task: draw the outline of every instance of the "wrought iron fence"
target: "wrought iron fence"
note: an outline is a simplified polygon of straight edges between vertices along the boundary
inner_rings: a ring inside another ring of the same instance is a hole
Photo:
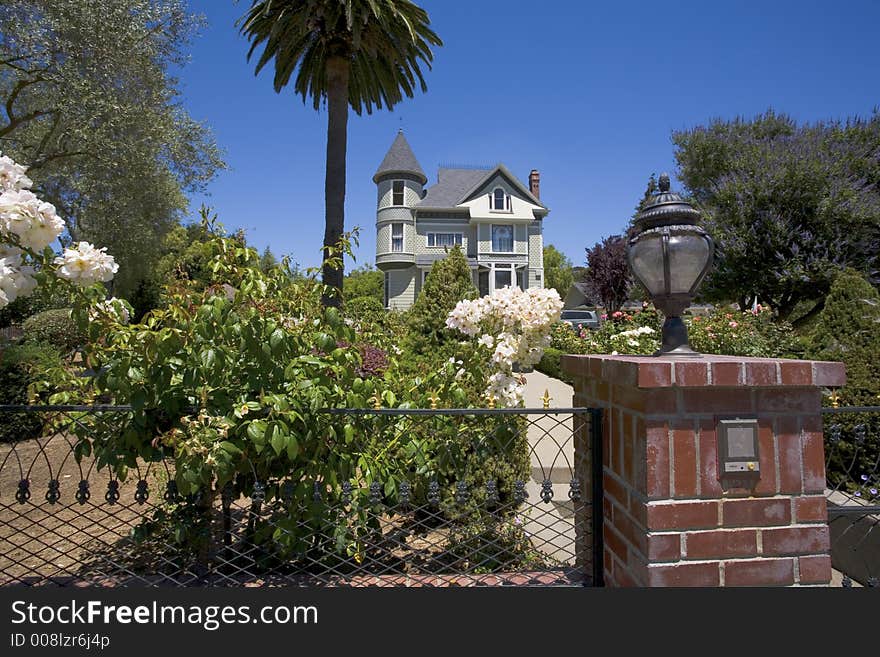
[[[826,495],[831,542],[832,566],[843,574],[843,585],[848,587],[854,584],[875,587],[880,586],[880,406],[823,408],[827,482]]]
[[[581,408],[555,409],[328,410],[392,455],[395,468],[381,476],[355,457],[352,470],[318,480],[283,472],[261,481],[244,473],[220,489],[187,496],[179,495],[172,459],[130,459],[124,479],[97,461],[90,447],[94,441],[130,434],[131,408],[107,406],[0,407],[0,488],[0,585],[201,585],[224,586],[283,585],[397,586],[500,585],[601,585],[601,508],[593,514],[591,501],[601,480],[591,477],[590,463],[602,463],[588,448],[600,449],[598,410]]]

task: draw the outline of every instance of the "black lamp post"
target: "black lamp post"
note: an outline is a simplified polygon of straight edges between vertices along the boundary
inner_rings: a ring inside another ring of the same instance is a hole
[[[691,302],[698,287],[710,268],[714,251],[714,241],[698,224],[700,213],[677,194],[671,192],[669,176],[665,173],[659,178],[659,191],[635,220],[635,234],[628,242],[628,261],[634,275],[650,294],[655,306],[664,313],[666,319],[662,329],[662,346],[655,356],[702,357],[688,345],[687,328],[680,317]]]

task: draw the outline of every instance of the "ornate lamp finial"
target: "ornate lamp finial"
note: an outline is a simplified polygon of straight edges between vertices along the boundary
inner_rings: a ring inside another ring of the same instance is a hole
[[[661,193],[665,193],[670,191],[670,178],[668,174],[664,172],[660,175],[659,180],[659,189]]]

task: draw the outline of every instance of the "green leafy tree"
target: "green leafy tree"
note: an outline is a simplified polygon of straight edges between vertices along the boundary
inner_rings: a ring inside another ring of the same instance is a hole
[[[782,320],[789,319],[797,326],[806,323],[821,311],[833,280],[844,266],[868,273],[875,269],[880,243],[878,220],[880,213],[880,163],[875,156],[880,146],[880,115],[875,113],[869,120],[829,121],[801,126],[788,116],[770,111],[752,120],[716,120],[707,125],[673,133],[679,176],[704,214],[705,225],[718,244],[716,262],[703,286],[704,294],[713,301],[737,301],[744,310],[756,299],[771,306]]]
[[[268,272],[279,264],[277,259],[268,245],[267,245],[260,257],[260,266],[263,272]]]
[[[55,205],[67,228],[66,241],[86,240],[109,248],[121,266],[113,287],[116,295],[127,295],[135,289],[161,254],[161,237],[176,224],[187,208],[186,192],[201,190],[223,164],[212,135],[206,127],[192,119],[179,101],[178,83],[168,69],[185,64],[185,47],[200,26],[201,19],[188,13],[185,0],[107,0],[97,4],[75,0],[8,0],[0,5],[0,149],[26,166],[36,194]]]
[[[345,276],[343,284],[343,296],[346,301],[367,297],[377,300],[382,307],[384,300],[384,276],[382,272],[367,264],[355,269]]]
[[[429,65],[434,57],[430,47],[442,45],[442,41],[429,27],[429,18],[424,10],[408,0],[255,0],[241,22],[241,30],[251,43],[248,58],[262,45],[263,49],[256,64],[256,73],[274,59],[274,89],[280,93],[295,72],[294,89],[305,101],[310,98],[316,111],[325,101],[328,113],[325,185],[325,222],[323,283],[329,288],[343,289],[342,264],[335,270],[327,265],[329,251],[344,232],[344,214],[348,110],[350,106],[358,115],[365,109],[369,115],[374,107],[391,109],[406,96],[412,98],[416,86],[427,90],[419,62]],[[325,304],[339,305],[339,299],[331,295],[325,297]]]
[[[847,269],[838,276],[832,285],[824,307],[810,337],[809,353],[811,357],[822,360],[841,361],[846,365],[847,382],[841,393],[849,405],[873,405],[877,403],[877,396],[880,391],[880,315],[880,294],[858,271]]]
[[[562,253],[552,245],[548,245],[543,248],[544,274],[544,286],[547,288],[555,288],[563,300],[565,298],[574,281],[574,275],[571,261]]]
[[[825,304],[811,335],[808,356],[817,359],[843,362],[846,368],[846,385],[836,392],[841,406],[873,406],[880,402],[880,317],[880,294],[858,271],[847,269],[838,276],[832,285]],[[880,417],[873,413],[845,413],[831,417],[825,428],[828,478],[837,487],[857,492],[865,480],[877,475],[877,465],[880,460],[880,443],[876,438],[880,433]],[[877,500],[877,479],[862,492],[867,500]]]
[[[458,302],[464,299],[475,299],[478,295],[467,260],[460,247],[454,246],[449,252],[446,258],[435,262],[427,276],[421,292],[410,310],[408,324],[408,338],[409,346],[415,353],[426,353],[450,341],[459,341],[462,334],[446,327],[446,319]]]

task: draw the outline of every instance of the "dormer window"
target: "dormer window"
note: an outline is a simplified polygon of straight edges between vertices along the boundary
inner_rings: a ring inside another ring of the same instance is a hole
[[[392,205],[397,206],[403,206],[405,203],[405,197],[404,195],[405,185],[403,180],[394,180],[392,183]]]
[[[497,211],[510,211],[510,196],[505,193],[504,189],[498,187],[494,189],[490,198],[491,205],[491,209]]]

